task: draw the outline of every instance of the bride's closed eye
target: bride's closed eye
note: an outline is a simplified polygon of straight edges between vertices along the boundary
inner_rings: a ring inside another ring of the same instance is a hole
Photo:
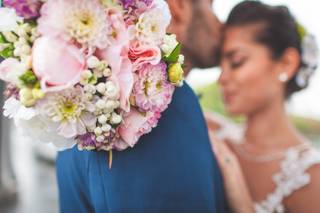
[[[243,54],[236,50],[228,52],[224,55],[224,59],[226,63],[227,65],[228,63],[229,68],[233,70],[240,68],[243,64],[244,65],[247,60],[247,57]]]
[[[232,58],[231,57],[229,64],[230,62],[230,68],[234,70],[239,68],[247,61],[247,57],[241,56],[236,56]]]

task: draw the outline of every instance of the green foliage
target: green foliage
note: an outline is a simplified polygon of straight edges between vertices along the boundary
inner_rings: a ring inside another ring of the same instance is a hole
[[[0,34],[0,43],[6,43],[7,42],[3,34],[1,32]]]
[[[169,63],[167,64],[176,63],[178,61],[181,50],[182,45],[180,44],[182,43],[178,43],[178,44],[169,56],[166,56],[163,58],[165,62]]]
[[[4,50],[0,52],[0,57],[2,58],[6,58],[13,57],[14,47],[11,43],[9,46],[10,47],[5,48]]]
[[[35,88],[38,87],[39,83],[37,78],[33,72],[31,71],[27,71],[19,78],[24,86],[31,88]]]

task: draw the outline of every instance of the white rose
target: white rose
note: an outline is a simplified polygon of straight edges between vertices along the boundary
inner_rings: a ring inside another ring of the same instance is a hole
[[[170,34],[172,35],[165,35],[163,43],[161,46],[161,50],[164,52],[166,56],[169,56],[178,44],[178,42],[176,38],[176,35],[174,34]]]
[[[19,78],[26,70],[27,72],[27,65],[18,61],[17,59],[13,58],[10,58],[6,59],[0,63],[0,79],[4,81],[9,82],[15,85],[20,85],[20,81]]]

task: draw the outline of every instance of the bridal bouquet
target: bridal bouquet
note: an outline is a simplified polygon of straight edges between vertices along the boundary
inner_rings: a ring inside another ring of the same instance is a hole
[[[141,136],[148,133],[156,126],[161,114],[169,105],[176,86],[181,86],[183,81],[183,57],[180,53],[180,46],[174,34],[165,34],[171,18],[167,3],[163,0],[4,0],[0,9],[0,56],[4,59],[0,65],[0,79],[8,83],[5,93],[7,99],[4,106],[4,115],[15,120],[16,125],[34,140],[53,143],[60,149],[72,148],[76,144],[80,150],[123,150],[136,144]]]

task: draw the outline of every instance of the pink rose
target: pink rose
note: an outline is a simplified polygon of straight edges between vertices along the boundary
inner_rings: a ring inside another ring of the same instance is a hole
[[[137,42],[135,42],[131,44],[129,51],[129,59],[133,62],[134,68],[134,70],[136,70],[140,68],[143,65],[147,63],[149,63],[153,65],[157,65],[160,62],[161,58],[161,53],[160,49],[156,46],[146,45],[141,45]]]
[[[41,37],[35,41],[33,48],[32,60],[33,62],[33,70],[36,75],[41,81],[41,86],[44,91],[57,91],[62,90],[66,88],[71,87],[80,81],[81,72],[85,69],[85,61],[84,57],[79,49],[75,46],[60,39],[56,38],[45,37]]]
[[[156,127],[159,119],[160,119],[161,115],[159,112],[152,112],[142,113],[134,109],[132,109],[129,114],[125,117],[123,122],[119,128],[119,133],[124,142],[128,144],[132,148],[138,141],[141,136],[150,132],[151,132],[152,128]]]

